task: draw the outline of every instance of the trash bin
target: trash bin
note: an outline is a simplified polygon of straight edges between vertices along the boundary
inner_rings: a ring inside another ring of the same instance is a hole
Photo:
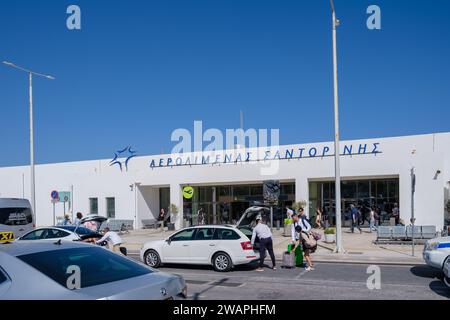
[[[169,223],[168,222],[167,227],[169,231],[174,231],[175,229],[175,224],[173,223]]]

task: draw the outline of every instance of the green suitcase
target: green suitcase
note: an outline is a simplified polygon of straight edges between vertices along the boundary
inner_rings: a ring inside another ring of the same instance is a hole
[[[303,254],[302,247],[300,244],[295,250],[295,265],[298,267],[302,267],[303,265]],[[289,244],[287,250],[287,251],[289,254],[292,250],[294,246],[293,244]]]

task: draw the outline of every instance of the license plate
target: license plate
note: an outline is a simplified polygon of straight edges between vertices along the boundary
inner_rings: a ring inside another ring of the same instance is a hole
[[[14,240],[14,233],[12,232],[0,232],[0,242],[9,242]]]

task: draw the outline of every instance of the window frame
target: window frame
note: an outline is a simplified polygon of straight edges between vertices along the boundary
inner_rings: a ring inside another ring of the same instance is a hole
[[[115,219],[116,217],[116,204],[115,197],[105,197],[106,211],[106,217],[109,219]],[[110,215],[109,201],[112,200],[113,202],[113,213],[114,214]]]
[[[89,197],[89,214],[94,215],[94,214],[97,215],[99,214],[98,205],[98,197]],[[93,207],[92,205],[92,201],[95,200],[96,204],[96,212],[93,212],[92,207]]]

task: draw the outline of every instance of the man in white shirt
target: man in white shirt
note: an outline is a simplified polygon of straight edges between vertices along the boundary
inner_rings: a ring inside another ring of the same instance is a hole
[[[305,259],[307,262],[307,266],[305,270],[308,271],[314,270],[313,263],[311,257],[311,250],[305,246],[299,233],[302,232],[309,233],[312,228],[306,217],[302,208],[299,211],[299,215],[295,214],[292,216],[293,222],[291,228],[291,237],[292,241],[296,248],[298,245],[302,245]]]
[[[260,238],[259,239],[260,263],[256,271],[260,272],[263,271],[264,262],[265,254],[266,249],[267,249],[271,258],[272,262],[272,269],[276,271],[276,266],[275,257],[273,249],[272,233],[270,229],[264,221],[262,221],[261,217],[257,217],[256,221],[257,225],[253,228],[251,243],[253,247],[256,237]]]
[[[119,253],[120,253],[120,245],[122,244],[122,240],[118,234],[116,232],[112,231],[107,227],[104,230],[105,233],[104,234],[102,238],[96,241],[97,244],[99,244],[104,241],[107,241],[111,243],[112,245],[112,251]]]

